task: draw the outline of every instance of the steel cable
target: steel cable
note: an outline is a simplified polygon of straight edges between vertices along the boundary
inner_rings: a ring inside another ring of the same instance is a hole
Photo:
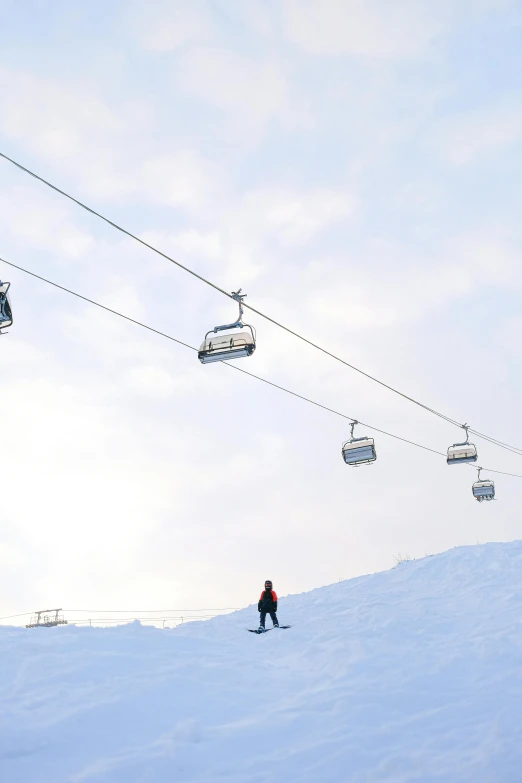
[[[105,222],[112,227],[131,238],[177,266],[184,271],[193,276],[227,297],[233,299],[232,294],[152,245],[95,210],[5,154],[0,151],[0,157],[82,208]],[[412,397],[359,368],[288,327],[254,307],[244,302],[244,307],[319,351],[410,402],[455,426],[462,427],[461,423]],[[470,429],[475,436],[483,438],[500,447],[522,455],[522,449],[510,445]]]
[[[381,429],[324,405],[255,374],[238,367],[227,362],[220,362],[225,366],[240,372],[288,394],[352,422],[356,422],[370,429],[392,438],[440,456],[446,456],[444,453]],[[27,269],[0,257],[0,261],[67,293],[126,320],[193,351],[197,352],[196,348],[163,332],[104,305]],[[520,474],[503,473],[510,476],[522,478]],[[500,473],[504,472],[483,468],[492,472]]]

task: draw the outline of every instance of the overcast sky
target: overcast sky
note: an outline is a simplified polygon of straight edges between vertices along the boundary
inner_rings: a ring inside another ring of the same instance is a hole
[[[508,0],[175,0],[130,2],[0,1],[0,149],[231,292],[242,286],[249,303],[452,418],[521,447],[522,265],[522,5]],[[191,352],[0,264],[0,278],[10,280],[15,325],[0,342],[1,403],[0,612],[6,615],[50,606],[120,608],[243,606],[256,600],[266,577],[282,595],[392,566],[397,554],[417,557],[458,545],[519,537],[522,479],[496,476],[497,502],[478,504],[470,494],[475,472],[469,466],[446,467],[445,459],[377,434],[375,465],[354,470],[343,463],[340,448],[349,433],[349,423],[218,364],[202,367]],[[207,330],[235,319],[236,305],[11,166],[0,161],[0,255],[197,347]],[[258,351],[239,366],[364,421],[442,451],[461,437],[460,431],[367,380],[260,319],[248,316],[258,331]],[[477,440],[480,465],[522,474],[522,458]]]

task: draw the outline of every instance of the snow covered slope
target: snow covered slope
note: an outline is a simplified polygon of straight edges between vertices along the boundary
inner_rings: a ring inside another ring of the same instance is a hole
[[[280,619],[295,627],[258,636],[244,632],[257,623],[256,607],[166,632],[134,624],[117,628],[0,629],[0,779],[5,783],[281,783],[461,783],[520,783],[522,779],[522,542],[461,548],[416,562],[403,563],[391,571],[351,580],[280,600]]]

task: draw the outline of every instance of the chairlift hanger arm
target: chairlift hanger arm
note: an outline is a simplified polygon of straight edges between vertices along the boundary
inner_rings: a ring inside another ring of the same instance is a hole
[[[237,328],[241,328],[245,325],[239,320],[235,322],[236,323],[217,326],[212,329],[208,332],[207,331],[207,336],[210,334],[231,329]]]
[[[237,321],[231,324],[221,325],[214,327],[214,329],[209,331],[207,335],[213,332],[216,333],[220,331],[237,328],[243,328],[245,325],[243,321],[244,310],[243,307],[243,301],[247,294],[241,294],[242,289],[241,288],[236,292],[232,292],[230,296],[236,301],[238,302],[239,308],[239,315]],[[254,328],[248,327],[252,330]]]

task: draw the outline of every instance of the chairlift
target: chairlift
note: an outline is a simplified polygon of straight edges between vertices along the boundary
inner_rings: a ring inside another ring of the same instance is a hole
[[[2,282],[0,279],[0,334],[2,333],[1,330],[10,327],[13,322],[12,310],[7,292],[10,286],[10,282]]]
[[[482,502],[485,500],[490,501],[494,499],[495,493],[494,482],[488,479],[482,479],[481,481],[480,474],[482,469],[481,467],[477,469],[478,473],[477,480],[472,486],[472,493],[478,502]]]
[[[240,289],[236,292],[232,292],[232,298],[239,303],[239,319],[234,323],[226,325],[217,326],[206,334],[198,352],[198,357],[202,364],[239,358],[252,355],[256,347],[256,337],[254,327],[243,323],[243,306],[242,301],[247,294],[242,295]]]
[[[351,439],[342,444],[342,455],[345,463],[351,466],[358,466],[373,463],[377,458],[375,447],[374,439],[366,436],[357,438],[354,437],[354,426],[359,423],[355,420],[351,425]]]
[[[454,444],[447,450],[447,464],[450,465],[456,464],[476,462],[478,458],[476,446],[469,442],[468,430],[469,426],[465,424],[461,426],[465,430],[466,436],[466,442]]]

